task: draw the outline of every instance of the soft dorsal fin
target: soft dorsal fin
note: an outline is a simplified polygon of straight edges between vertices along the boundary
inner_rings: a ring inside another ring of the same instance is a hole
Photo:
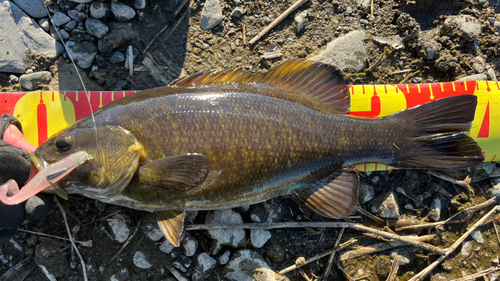
[[[351,214],[357,202],[359,181],[356,173],[342,170],[336,172],[324,179],[314,182],[308,187],[300,189],[293,193],[293,197],[304,203],[307,207],[321,215],[330,218],[337,219],[344,218]]]
[[[192,154],[188,153],[162,158],[149,163],[143,166],[139,170],[139,180],[142,185],[147,186],[152,186],[164,189],[180,190],[184,190],[195,187],[203,181],[207,175],[209,170],[209,163],[208,159],[205,155],[193,153]]]
[[[172,82],[169,86],[182,86],[203,85],[219,83],[254,83],[259,84],[263,87],[274,88],[282,88],[294,92],[305,95],[330,105],[336,112],[346,114],[350,108],[350,97],[347,84],[340,70],[334,66],[304,59],[292,59],[284,62],[266,72],[253,73],[239,69],[224,71],[209,71],[192,75]]]

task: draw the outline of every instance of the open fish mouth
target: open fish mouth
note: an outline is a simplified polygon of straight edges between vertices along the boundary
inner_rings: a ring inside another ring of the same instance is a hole
[[[29,156],[31,161],[38,170],[38,171],[42,171],[41,170],[49,165],[45,160],[41,159],[34,154],[35,153],[29,152]]]

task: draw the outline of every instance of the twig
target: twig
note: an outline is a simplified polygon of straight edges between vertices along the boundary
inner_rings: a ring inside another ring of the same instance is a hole
[[[189,12],[191,10],[186,10],[188,11],[184,12],[182,16],[177,22],[171,30],[165,37],[166,38],[162,39],[162,42],[164,42],[169,39],[169,38],[176,30],[179,26],[184,20],[186,16]]]
[[[373,233],[382,237],[390,239],[399,240],[411,245],[425,249],[441,255],[445,254],[444,250],[432,245],[406,238],[406,237],[370,228],[358,223],[336,222],[286,222],[284,223],[275,223],[271,224],[263,223],[253,223],[229,225],[225,224],[210,224],[192,225],[187,227],[187,230],[196,230],[219,229],[265,229],[288,228],[320,227],[335,228],[344,227],[354,229],[363,232]]]
[[[497,240],[500,246],[500,238],[497,228],[496,223],[494,220],[492,221],[494,228],[497,238]]]
[[[126,247],[134,237],[136,234],[140,226],[142,219],[142,217],[139,221],[137,226],[133,233],[122,246],[120,249],[112,258],[108,263],[108,265],[111,264]]]
[[[316,255],[308,259],[303,262],[298,263],[284,269],[279,272],[278,273],[282,275],[289,272],[308,264],[326,256],[332,253],[349,246],[353,244],[358,241],[355,239],[350,239],[350,240],[344,243],[339,246],[332,249]]]
[[[391,75],[403,74],[409,72],[413,71],[413,69],[405,69],[403,70],[395,71],[388,73]]]
[[[397,254],[396,254],[395,258],[394,258],[392,266],[389,274],[386,280],[387,281],[393,281],[396,277],[397,273],[399,269],[400,263],[403,257]]]
[[[408,80],[412,78],[420,73],[420,70],[418,70],[404,77],[398,84],[402,84],[406,82]]]
[[[453,220],[455,221],[442,221],[438,222],[428,223],[423,224],[406,226],[395,228],[395,231],[399,232],[400,231],[406,230],[410,230],[422,228],[433,227],[446,224],[461,223],[463,222],[459,221]]]
[[[336,252],[332,252],[329,258],[327,267],[326,268],[323,274],[322,279],[323,280],[327,280],[332,266],[334,257],[337,252],[335,251]],[[346,228],[341,228],[340,232],[334,245],[334,247],[338,247],[339,244],[345,229]]]
[[[252,45],[266,34],[273,28],[277,25],[285,18],[301,5],[307,1],[308,0],[299,0],[296,2],[284,12],[276,19],[272,22],[260,32],[260,33],[250,40],[249,45]]]
[[[469,195],[472,196],[474,195],[474,191],[472,187],[470,186],[471,180],[472,179],[468,176],[463,180],[458,180],[449,176],[445,175],[442,174],[436,171],[428,170],[430,171],[427,171],[428,174],[441,179],[467,188]]]
[[[406,245],[406,243],[399,241],[389,241],[385,242],[377,243],[367,246],[360,247],[354,250],[348,251],[341,254],[340,259],[341,261],[345,261],[351,259],[375,253]],[[424,235],[426,236],[412,237],[407,237],[415,240],[422,242],[428,241],[434,239],[435,235]]]
[[[381,225],[386,225],[387,223],[386,221],[382,219],[377,216],[376,216],[365,210],[361,207],[359,205],[355,205],[355,211],[356,211],[367,217],[371,219],[377,223]]]
[[[246,45],[247,45],[246,32],[246,24],[242,24],[242,32],[243,44]]]
[[[483,270],[477,273],[467,276],[460,278],[452,280],[454,281],[472,281],[477,279],[478,278],[494,272],[500,271],[500,266],[494,266],[484,270]]]
[[[374,18],[374,0],[371,0],[371,4],[370,15],[371,18]]]
[[[147,53],[152,46],[159,38],[170,26],[170,24],[168,24],[162,28],[158,33],[151,41],[143,51],[143,54]],[[188,1],[189,0],[184,0],[176,10],[174,13],[173,18],[176,18],[179,13]],[[181,21],[183,20],[179,20],[179,22]]]
[[[302,269],[299,269],[299,272],[302,277],[307,281],[312,281],[304,272]]]
[[[66,214],[65,210],[64,209],[59,202],[60,201],[56,198],[55,197],[55,201],[61,211],[66,228],[71,244],[72,245],[80,260],[82,268],[84,280],[87,281],[88,279],[87,280],[86,266],[84,261],[76,245],[69,226],[67,221]]]
[[[42,236],[53,238],[66,241],[71,241],[70,239],[62,237],[46,234],[39,232],[29,231],[31,230],[18,229],[18,231],[24,232],[37,235]],[[92,247],[92,240],[84,241],[77,241],[75,240],[74,242],[79,244],[85,247]]]
[[[394,48],[390,47],[386,47],[383,52],[380,56],[375,62],[375,63],[370,66],[366,72],[371,72],[383,62],[387,59],[390,54],[394,51]]]
[[[131,45],[130,44],[128,48],[127,59],[127,63],[128,63],[127,67],[129,70],[129,76],[133,76],[134,69],[133,64],[134,59],[133,50]]]
[[[445,250],[445,255],[440,257],[426,268],[413,277],[410,281],[414,281],[421,280],[427,276],[432,270],[452,253],[455,251],[468,236],[479,227],[485,223],[491,216],[495,214],[495,212],[500,211],[500,205],[494,208],[482,218],[477,222],[464,234],[451,246]]]

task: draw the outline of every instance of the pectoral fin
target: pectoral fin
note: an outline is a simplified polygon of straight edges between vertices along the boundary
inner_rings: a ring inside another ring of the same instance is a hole
[[[356,173],[347,171],[339,171],[324,179],[312,183],[309,187],[298,190],[293,195],[293,197],[304,203],[308,207],[319,214],[329,218],[337,219],[346,217],[352,213],[357,202],[358,189],[359,185],[359,180]]]
[[[208,159],[205,155],[197,154],[182,154],[156,160],[147,164],[140,168],[139,175],[140,182],[144,185],[157,187],[165,189],[184,190],[197,186],[204,180],[208,173],[209,169],[209,164]]]
[[[180,246],[180,243],[183,232],[184,227],[185,211],[161,211],[157,213],[157,219],[158,225],[161,231],[165,237],[173,246],[178,247]]]

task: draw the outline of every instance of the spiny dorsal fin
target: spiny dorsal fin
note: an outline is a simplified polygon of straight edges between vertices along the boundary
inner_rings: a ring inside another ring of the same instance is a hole
[[[184,226],[185,213],[182,211],[177,211],[171,210],[173,211],[163,211],[157,212],[157,220],[159,228],[166,238],[173,246],[178,247],[180,246],[180,243],[183,232]]]
[[[142,185],[158,187],[163,189],[184,190],[197,186],[204,180],[208,173],[209,169],[209,162],[207,156],[200,154],[190,154],[188,153],[162,158],[149,163],[141,167],[139,171],[139,180]]]
[[[314,182],[308,187],[299,190],[294,193],[293,197],[304,203],[307,207],[321,215],[330,218],[337,219],[344,218],[351,214],[357,202],[359,182],[359,180],[356,173],[347,171],[339,171],[324,179]]]
[[[350,96],[346,82],[342,74],[338,68],[330,65],[303,59],[292,59],[284,62],[266,72],[253,73],[239,69],[224,71],[210,71],[194,74],[173,82],[169,85],[174,86],[186,86],[236,82],[241,83],[256,83],[268,88],[281,88],[301,94],[306,95],[329,105],[338,112],[344,114],[348,112],[350,108]]]

